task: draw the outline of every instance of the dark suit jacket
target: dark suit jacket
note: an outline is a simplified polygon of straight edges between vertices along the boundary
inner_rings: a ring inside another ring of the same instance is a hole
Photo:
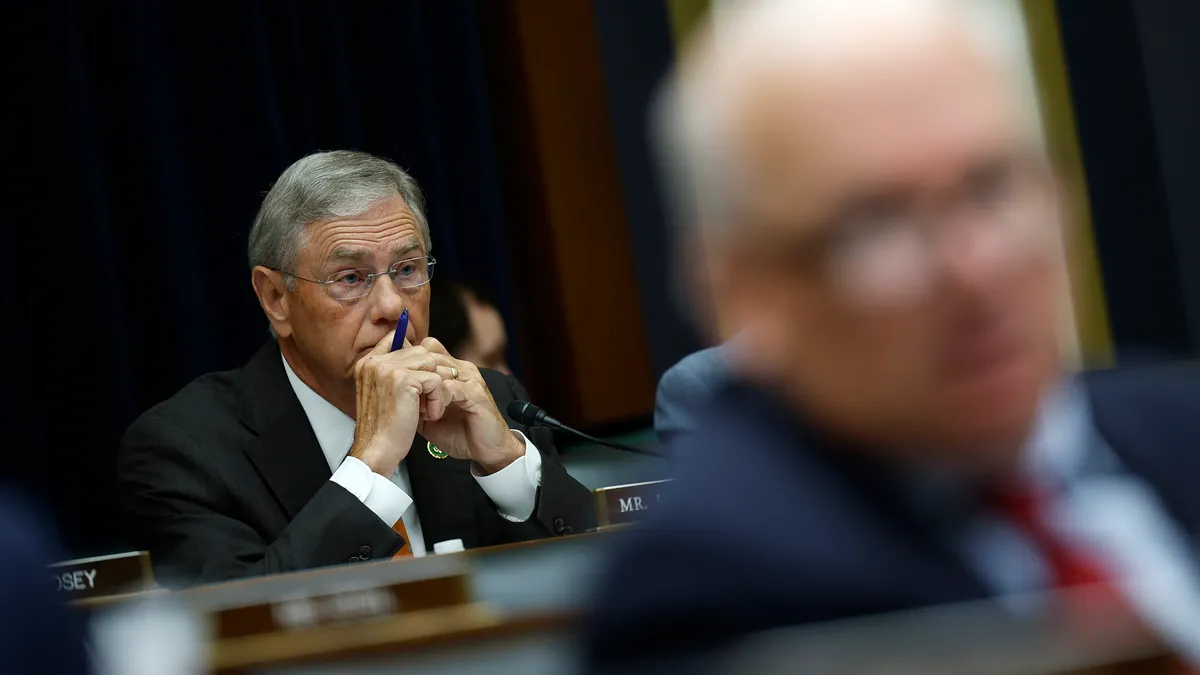
[[[721,385],[725,382],[727,375],[723,347],[713,347],[690,354],[665,372],[657,385],[654,421],[655,430],[661,445],[667,446],[678,436],[694,429],[698,423],[695,415],[703,411]]]
[[[272,340],[242,369],[202,376],[134,421],[121,442],[118,469],[119,493],[131,543],[149,552],[157,575],[170,583],[201,583],[389,557],[402,547],[401,537],[351,494],[330,479],[332,475],[306,416],[287,379],[277,344]],[[426,542],[461,538],[467,548],[580,532],[595,525],[591,494],[564,471],[548,431],[528,429],[509,421],[511,426],[527,434],[543,455],[542,481],[534,513],[527,522],[515,523],[502,518],[471,475],[469,461],[432,458],[419,436],[405,460]],[[501,412],[509,401],[527,397],[516,379],[485,369],[482,374]]]
[[[866,456],[812,431],[763,392],[732,383],[720,391],[696,433],[681,436],[672,453],[689,461],[678,463],[678,478],[664,498],[665,505],[621,547],[600,588],[589,638],[592,663],[611,666],[717,646],[729,639],[772,628],[987,598],[991,591],[944,538],[895,477]],[[1200,536],[1200,377],[1180,371],[1139,373],[1098,373],[1085,378],[1095,426],[1128,469],[1156,489],[1168,512],[1191,538]]]
[[[63,596],[55,591],[51,571],[46,566],[60,558],[43,522],[24,504],[7,493],[0,496],[0,672],[16,675],[87,673],[90,669],[84,647],[85,628],[82,615],[65,607]]]

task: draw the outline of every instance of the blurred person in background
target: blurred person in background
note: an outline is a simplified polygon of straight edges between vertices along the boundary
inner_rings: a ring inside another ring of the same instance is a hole
[[[49,534],[49,527],[25,502],[7,491],[0,491],[0,672],[12,675],[73,675],[91,672],[84,641],[85,616],[82,610],[68,608],[61,593],[55,591],[52,572],[46,567],[60,559],[58,551]]]
[[[687,356],[666,371],[660,379],[656,391],[654,421],[655,432],[661,445],[666,447],[681,435],[695,430],[699,425],[698,413],[702,412],[708,403],[726,379],[725,349],[719,346],[705,349]]]
[[[1040,142],[1035,106],[1022,94],[1018,50],[977,3],[936,0],[768,0],[732,3],[690,50],[664,103],[668,143],[689,220],[710,250],[713,303],[739,336],[726,355],[731,376],[699,411],[697,433],[679,435],[670,452],[686,458],[662,507],[622,546],[598,591],[589,636],[591,662],[610,666],[715,647],[739,636],[777,627],[1072,587],[1089,588],[1096,605],[1053,607],[1067,620],[1093,615],[1127,617],[1200,665],[1200,490],[1200,380],[1181,371],[1065,374],[1057,331],[1064,282],[1065,203]]]
[[[435,284],[439,292],[432,296],[430,303],[430,335],[443,344],[449,352],[458,358],[473,363],[478,367],[491,369],[509,375],[513,374],[507,362],[508,337],[505,325],[499,311],[479,285],[462,280],[446,278],[443,274]]]
[[[391,162],[361,152],[337,151],[308,155],[287,168],[265,197],[250,234],[248,250],[252,285],[274,335],[242,369],[202,376],[137,419],[122,439],[118,467],[119,494],[133,545],[150,552],[157,577],[169,583],[190,584],[354,562],[424,555],[437,542],[461,538],[467,548],[567,534],[595,523],[590,493],[564,471],[548,432],[523,428],[502,415],[508,401],[527,398],[522,385],[510,376],[455,358],[428,333],[430,281],[435,263],[420,190],[413,178]],[[394,332],[404,311],[409,317],[401,348],[392,351]]]

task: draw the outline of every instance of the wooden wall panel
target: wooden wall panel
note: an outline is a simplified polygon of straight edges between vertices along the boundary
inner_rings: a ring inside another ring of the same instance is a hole
[[[519,295],[517,318],[528,383],[536,400],[564,422],[595,426],[647,415],[653,410],[654,386],[642,322],[615,152],[612,142],[591,2],[526,0],[498,0],[484,4],[482,30],[488,55],[494,59],[490,81],[510,232],[510,254]]]

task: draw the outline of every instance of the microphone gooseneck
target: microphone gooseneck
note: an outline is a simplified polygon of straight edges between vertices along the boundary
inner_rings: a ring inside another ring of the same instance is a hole
[[[548,415],[537,406],[527,401],[514,400],[508,404],[506,412],[511,419],[523,425],[530,427],[542,427],[565,432],[596,444],[632,453],[658,457],[662,457],[661,454],[647,450],[600,439],[573,428]]]

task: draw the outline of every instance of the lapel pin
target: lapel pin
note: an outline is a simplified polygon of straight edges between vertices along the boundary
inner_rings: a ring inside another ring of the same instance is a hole
[[[431,442],[427,442],[427,449],[430,455],[436,459],[444,459],[448,457],[447,453],[439,449]]]

